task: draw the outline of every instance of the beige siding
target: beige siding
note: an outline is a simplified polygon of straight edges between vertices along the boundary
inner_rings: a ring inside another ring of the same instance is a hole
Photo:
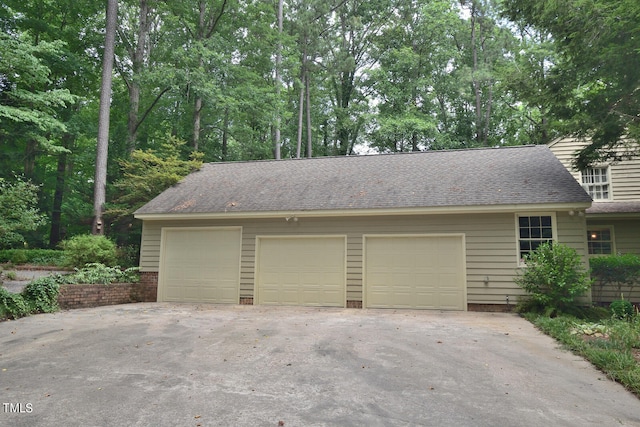
[[[593,291],[592,291],[594,303],[598,303],[607,305],[613,301],[618,300],[622,297],[627,300],[635,304],[640,304],[640,285],[635,285],[631,287],[626,285],[619,286],[616,284],[610,284],[605,286],[598,282],[593,283]]]
[[[143,229],[141,263],[141,271],[158,271],[161,227],[200,226],[243,226],[240,284],[240,297],[253,297],[254,285],[256,236],[319,235],[347,235],[347,300],[362,301],[363,234],[432,234],[461,233],[465,235],[467,276],[467,302],[473,304],[505,304],[508,296],[511,304],[523,293],[512,281],[517,271],[517,248],[515,218],[513,213],[494,214],[424,215],[328,218],[299,218],[298,222],[288,221],[283,218],[265,219],[164,221],[145,221]],[[581,255],[586,255],[586,229],[584,217],[559,212],[556,216],[559,241],[575,247]]]
[[[635,200],[640,199],[640,159],[632,159],[610,164],[610,175],[612,196],[612,200],[616,201]],[[551,150],[561,162],[572,174],[578,182],[581,182],[581,176],[580,172],[573,169],[572,163],[576,152],[587,145],[589,141],[582,141],[572,138],[565,138],[549,145]]]

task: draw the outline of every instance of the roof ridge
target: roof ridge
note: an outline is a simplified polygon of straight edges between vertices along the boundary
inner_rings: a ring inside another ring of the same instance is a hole
[[[490,147],[478,147],[451,149],[415,151],[403,152],[376,153],[368,154],[344,155],[325,156],[294,158],[272,159],[244,160],[238,160],[215,162],[206,162],[205,165],[226,164],[261,163],[293,161],[305,161],[337,159],[358,158],[388,157],[408,155],[425,155],[429,154],[433,155],[447,153],[458,152],[489,151],[515,149],[543,147],[548,148],[545,144],[529,144],[525,145],[504,146]]]

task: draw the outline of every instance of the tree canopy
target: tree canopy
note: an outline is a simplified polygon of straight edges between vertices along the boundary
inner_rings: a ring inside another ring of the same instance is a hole
[[[640,139],[640,44],[640,7],[635,0],[539,0],[201,0],[161,2],[154,0],[118,0],[108,129],[105,198],[105,232],[122,244],[133,242],[137,225],[128,215],[141,203],[191,170],[200,161],[206,162],[461,148],[547,143],[564,135],[582,136],[593,141],[576,160],[577,167],[620,154],[620,142]],[[96,163],[101,72],[105,50],[106,4],[89,0],[4,0],[0,8],[0,177],[13,184],[21,176],[37,186],[37,206],[50,220],[28,236],[31,244],[55,246],[61,239],[87,231],[91,226]]]

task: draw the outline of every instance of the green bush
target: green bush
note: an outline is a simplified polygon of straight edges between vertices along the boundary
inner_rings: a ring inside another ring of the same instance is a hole
[[[543,243],[534,251],[528,254],[525,258],[526,266],[522,274],[513,281],[527,292],[530,306],[535,307],[549,315],[555,315],[559,313],[576,311],[578,306],[577,299],[588,291],[591,285],[591,281],[581,262],[581,258],[573,248],[557,243]]]
[[[103,236],[97,235],[78,235],[62,242],[61,245],[64,251],[64,265],[68,267],[80,268],[89,263],[100,263],[109,266],[115,266],[117,261],[117,249],[115,243]]]
[[[0,263],[24,264],[43,265],[62,265],[64,251],[47,249],[6,249],[4,250],[0,250]]]
[[[611,302],[609,307],[613,318],[620,319],[631,320],[635,313],[635,308],[631,302],[623,299],[619,299]]]
[[[7,289],[0,287],[0,318],[18,318],[29,314],[29,309],[27,304],[24,299],[22,294],[17,294],[9,292]]]
[[[63,276],[50,276],[36,279],[29,283],[22,292],[22,295],[30,313],[36,313],[40,312],[49,313],[57,311],[58,307],[57,299],[59,294],[59,287],[58,278]]]
[[[591,274],[597,283],[600,294],[604,287],[610,285],[614,285],[619,295],[622,291],[622,286],[628,286],[631,288],[640,281],[640,257],[632,254],[626,254],[622,255],[612,255],[595,257],[590,259]]]
[[[124,270],[117,266],[111,267],[98,263],[89,263],[80,269],[76,269],[76,272],[71,274],[62,276],[61,279],[66,284],[100,284],[123,283],[134,283],[139,281],[138,268],[135,267]]]

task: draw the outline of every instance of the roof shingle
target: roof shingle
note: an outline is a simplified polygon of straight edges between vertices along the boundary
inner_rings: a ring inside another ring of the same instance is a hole
[[[482,206],[521,204],[590,203],[592,199],[588,195],[546,146],[523,146],[515,147],[463,150],[434,151],[381,155],[242,162],[208,163],[137,210],[136,214],[162,214],[297,211]]]

